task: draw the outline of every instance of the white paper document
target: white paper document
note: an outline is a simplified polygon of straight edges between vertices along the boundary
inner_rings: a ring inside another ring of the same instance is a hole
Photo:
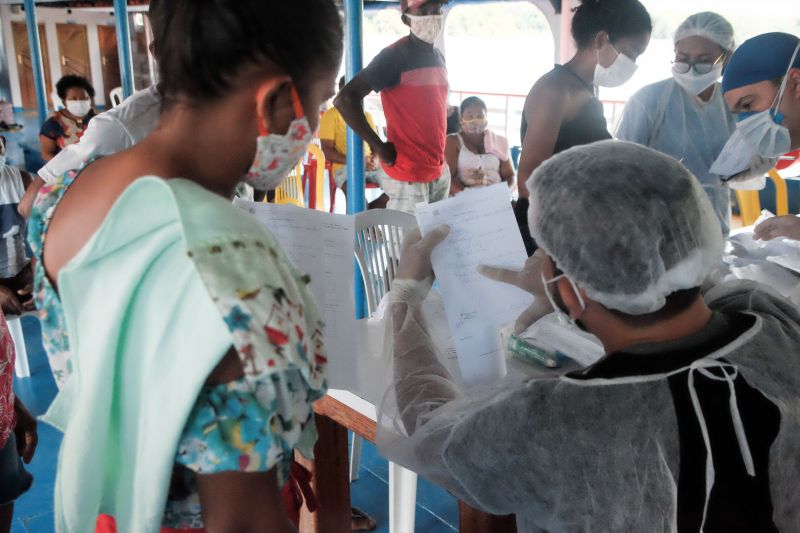
[[[252,214],[265,226],[276,239],[294,267],[311,277],[310,290],[316,301],[325,325],[325,341],[329,362],[327,370],[330,387],[356,390],[358,384],[355,369],[357,365],[357,322],[355,318],[354,287],[354,251],[355,234],[354,217],[333,214],[287,205],[266,204],[237,199],[235,205]]]
[[[451,226],[450,234],[432,253],[432,263],[439,284],[463,379],[469,385],[484,383],[504,376],[506,371],[503,349],[499,332],[499,327],[513,321],[532,301],[532,295],[515,287],[490,280],[480,275],[477,270],[479,264],[520,270],[528,258],[510,205],[507,184],[501,183],[490,187],[465,191],[455,197],[432,204],[420,204],[416,206],[417,220],[423,235],[442,223]]]

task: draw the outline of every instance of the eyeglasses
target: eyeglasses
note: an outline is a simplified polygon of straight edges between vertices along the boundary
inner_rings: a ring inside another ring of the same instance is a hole
[[[713,63],[691,63],[683,61],[672,61],[673,68],[677,73],[684,74],[688,73],[690,70],[694,70],[695,74],[702,75],[707,74],[712,71],[715,66],[721,62],[725,55],[723,52]]]

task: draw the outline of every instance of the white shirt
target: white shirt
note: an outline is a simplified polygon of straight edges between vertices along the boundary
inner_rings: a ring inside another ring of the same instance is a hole
[[[161,109],[161,99],[154,85],[134,94],[118,106],[98,115],[91,120],[80,141],[65,148],[37,173],[45,182],[50,183],[68,171],[77,168],[86,161],[94,157],[110,155],[132,147],[147,136],[157,125]]]

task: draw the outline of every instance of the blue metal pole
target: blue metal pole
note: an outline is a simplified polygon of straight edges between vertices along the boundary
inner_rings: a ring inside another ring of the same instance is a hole
[[[121,84],[124,98],[130,97],[134,91],[133,70],[127,4],[127,0],[114,0],[114,10],[118,49],[121,80]]]
[[[347,210],[348,214],[354,214],[365,210],[365,166],[363,140],[348,126],[347,133]],[[346,51],[346,72],[348,81],[352,80],[363,68],[363,34],[362,30],[363,0],[344,0],[347,42]],[[366,298],[361,274],[356,263],[355,274],[355,301],[357,318],[366,317]]]
[[[34,0],[24,0],[25,15],[33,70],[33,78],[36,97],[39,122],[40,127],[47,119],[48,113],[47,100],[40,39],[39,40],[38,25]]]

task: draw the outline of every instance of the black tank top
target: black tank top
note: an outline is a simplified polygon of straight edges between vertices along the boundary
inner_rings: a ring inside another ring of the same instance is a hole
[[[581,84],[592,96],[586,103],[574,119],[562,123],[558,135],[554,149],[553,155],[572,147],[612,138],[611,134],[609,133],[602,103],[595,97],[595,88],[586,82],[570,69],[562,65],[556,65],[554,70],[561,70],[576,78]],[[527,122],[523,113],[521,128],[521,139],[523,143],[527,132]]]

